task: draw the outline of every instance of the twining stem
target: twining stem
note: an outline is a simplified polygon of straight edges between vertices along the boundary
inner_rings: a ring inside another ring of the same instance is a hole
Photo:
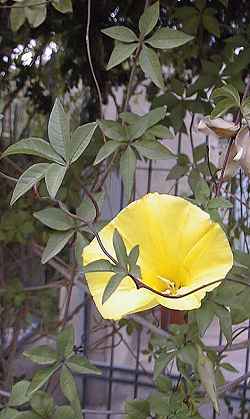
[[[103,111],[103,103],[101,90],[98,82],[96,77],[92,61],[91,53],[90,48],[90,41],[89,34],[90,30],[91,14],[91,0],[88,0],[88,6],[87,21],[86,38],[85,36],[87,50],[87,54],[90,67],[92,76],[93,77],[97,92],[99,101],[100,111],[100,117],[102,120],[104,116]],[[104,135],[104,137],[104,143],[106,140]]]

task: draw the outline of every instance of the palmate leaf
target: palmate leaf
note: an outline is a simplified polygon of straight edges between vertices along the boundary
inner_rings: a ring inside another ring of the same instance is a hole
[[[54,403],[53,399],[50,395],[43,391],[37,391],[32,397],[30,403],[31,406],[33,411],[39,415],[40,417],[45,418],[51,417],[54,411]]]
[[[122,145],[118,142],[113,140],[109,140],[102,146],[98,153],[94,162],[94,165],[96,165],[100,163],[116,151]]]
[[[80,126],[73,132],[69,147],[69,157],[70,163],[72,163],[76,161],[82,154],[89,144],[91,140],[96,129],[97,125],[96,123],[90,123]]]
[[[127,270],[127,267],[128,259],[126,247],[124,241],[122,237],[117,229],[116,228],[113,234],[113,245],[115,252],[117,260],[120,266],[126,270]]]
[[[122,178],[124,191],[124,204],[128,203],[131,197],[132,191],[134,186],[134,182],[136,169],[136,165],[137,161],[135,153],[132,148],[133,147],[128,146],[126,150],[123,154],[120,160],[120,174]]]
[[[107,71],[118,65],[130,57],[136,49],[138,45],[137,43],[129,43],[131,44],[126,43],[122,43],[118,41],[117,41],[115,46],[110,57],[107,67]]]
[[[52,366],[42,369],[38,370],[33,376],[31,383],[28,390],[28,394],[31,395],[35,393],[38,390],[43,387],[44,384],[48,382],[48,381],[55,372],[57,371],[58,367],[59,366]]]
[[[52,0],[52,4],[55,9],[62,13],[71,13],[73,11],[72,6],[72,0]]]
[[[53,107],[52,111],[50,115],[48,127],[48,134],[50,142],[52,146],[63,158],[67,160],[69,159],[70,141],[70,135],[69,120],[59,99],[57,98]]]
[[[14,189],[11,200],[10,205],[12,205],[23,195],[28,191],[41,180],[45,177],[45,174],[48,169],[50,165],[49,163],[39,163],[33,165],[26,170],[20,177]]]
[[[51,365],[56,363],[57,359],[57,353],[53,349],[46,345],[42,345],[26,350],[23,354],[24,356],[31,360],[31,361],[40,365]]]
[[[132,119],[130,115],[129,126],[127,129],[127,134],[130,141],[137,139],[147,132],[150,131],[155,128],[154,126],[160,121],[165,118],[167,109],[166,105],[152,110],[146,114],[142,116],[137,115],[133,114]],[[127,118],[126,112],[122,114],[122,118],[123,117]]]
[[[43,252],[41,262],[44,264],[48,262],[49,260],[55,256],[64,248],[71,238],[75,232],[72,230],[64,232],[55,232],[50,235],[46,246]]]
[[[64,211],[58,208],[46,208],[42,210],[34,213],[33,212],[33,216],[42,223],[48,227],[52,229],[62,231],[66,231],[73,228],[74,226],[74,221],[68,215],[64,213]]]
[[[165,49],[172,49],[183,45],[189,42],[193,39],[193,38],[194,37],[184,33],[184,32],[169,28],[161,28],[154,33],[152,37],[146,40],[146,44],[147,43],[154,48]]]
[[[114,274],[109,281],[106,286],[103,293],[102,298],[102,304],[104,304],[111,296],[116,290],[122,281],[127,275],[125,272],[119,272],[115,274]]]
[[[29,401],[29,397],[27,394],[28,389],[30,385],[30,382],[26,380],[22,380],[15,384],[12,388],[11,394],[8,405],[14,407],[20,406],[28,402]]]
[[[217,397],[216,388],[215,374],[214,367],[210,359],[205,355],[204,355],[200,346],[197,346],[198,352],[198,358],[197,367],[201,382],[213,404],[213,406],[216,412],[219,413],[219,405]]]
[[[67,166],[63,166],[56,163],[51,163],[45,174],[45,180],[47,188],[47,189],[51,198],[54,199],[62,183],[65,176],[67,170]]]
[[[237,90],[233,85],[227,84],[219,88],[214,89],[210,97],[212,99],[220,97],[223,97],[231,100],[235,107],[236,106],[240,106],[240,98],[239,94]]]
[[[111,120],[103,120],[98,123],[101,130],[104,134],[104,135],[113,140],[122,141],[126,141],[126,135],[125,131],[120,122]]]
[[[168,159],[173,158],[175,157],[171,151],[160,143],[154,140],[150,141],[151,140],[139,140],[132,144],[133,145],[141,155],[149,159]]]
[[[145,45],[144,45],[140,54],[139,59],[139,63],[143,71],[152,81],[156,86],[162,89],[164,88],[164,84],[161,67],[159,59],[155,51]]]
[[[61,406],[57,408],[55,413],[54,414],[53,419],[75,419],[75,414],[73,410],[70,406]]]
[[[159,18],[159,1],[157,1],[151,6],[146,8],[140,18],[139,23],[139,29],[141,33],[145,36],[151,32],[154,28],[156,25]]]
[[[24,8],[20,8],[12,7],[10,13],[10,20],[11,28],[13,32],[17,32],[22,26],[25,22],[26,19],[25,10]]]
[[[60,387],[62,392],[67,399],[70,403],[75,413],[75,419],[82,419],[81,405],[80,403],[76,385],[73,376],[68,368],[69,367],[63,366],[61,371],[60,378]]]
[[[63,359],[66,358],[72,354],[75,340],[74,326],[70,325],[66,327],[63,330],[57,334],[57,351],[59,359]]]
[[[46,18],[47,14],[47,5],[45,4],[41,4],[40,0],[32,0],[32,6],[29,7],[25,7],[25,14],[30,25],[35,28],[39,26],[43,23]],[[31,4],[28,0],[27,4]]]
[[[89,361],[86,357],[77,355],[74,355],[68,359],[66,363],[67,366],[74,372],[80,374],[89,374],[100,375],[101,371],[92,364]]]
[[[110,37],[114,39],[125,43],[129,43],[138,41],[138,39],[135,33],[130,29],[124,26],[112,26],[112,27],[105,29],[104,28],[101,32]]]
[[[64,164],[64,161],[61,156],[57,154],[57,153],[48,142],[44,140],[39,138],[33,137],[21,140],[14,144],[8,147],[5,151],[1,156],[1,158],[12,155],[20,154],[31,155],[41,157],[45,159],[53,161],[60,164]]]

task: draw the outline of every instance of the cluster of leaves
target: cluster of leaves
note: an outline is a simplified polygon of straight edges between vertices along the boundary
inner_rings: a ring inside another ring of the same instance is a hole
[[[160,61],[154,49],[158,49],[169,50],[183,45],[193,39],[193,37],[175,29],[167,28],[162,28],[156,29],[153,33],[153,35],[148,38],[147,37],[155,28],[159,19],[159,1],[157,1],[151,6],[146,8],[139,21],[139,38],[131,29],[121,26],[117,26],[106,29],[101,32],[116,40],[116,44],[108,63],[107,68],[108,70],[118,65],[128,58],[136,51],[136,55],[139,61],[139,64],[142,70],[152,81],[156,86],[163,89],[164,85]]]
[[[130,200],[133,188],[137,159],[142,157],[148,159],[161,160],[174,158],[173,153],[167,147],[162,145],[158,140],[164,138],[171,138],[172,136],[168,128],[159,122],[165,119],[167,110],[165,106],[153,110],[142,117],[131,112],[124,112],[119,115],[119,121],[104,120],[99,122],[100,128],[105,136],[109,139],[100,149],[96,157],[94,164],[98,164],[114,153],[120,153],[120,174],[122,178],[124,186],[124,198],[125,204]]]
[[[24,356],[28,358],[33,362],[44,367],[36,371],[31,381],[23,380],[14,385],[7,405],[0,413],[0,419],[14,418],[23,419],[39,419],[37,418],[50,419],[62,418],[69,419],[82,419],[82,411],[75,381],[72,373],[81,374],[100,374],[100,371],[83,356],[75,355],[74,350],[74,330],[72,326],[66,326],[58,335],[56,341],[56,349],[43,345],[34,347],[24,352]],[[62,393],[70,404],[70,406],[55,406],[52,398],[47,392],[42,390],[56,374],[59,376],[60,388]],[[23,413],[15,409],[20,407],[25,408]],[[26,409],[29,404],[32,410]]]
[[[31,27],[35,28],[41,25],[46,19],[47,13],[48,2],[46,1],[43,2],[39,0],[13,0],[15,1],[11,8],[10,19],[12,31],[16,32],[22,27],[27,19]],[[72,12],[72,4],[71,0],[53,0],[49,3],[58,11],[62,13],[68,13]],[[1,3],[5,3],[5,1]]]

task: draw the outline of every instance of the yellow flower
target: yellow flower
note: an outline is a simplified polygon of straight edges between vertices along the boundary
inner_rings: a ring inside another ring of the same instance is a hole
[[[135,245],[139,245],[140,253],[138,263],[141,269],[141,279],[144,284],[168,295],[181,295],[205,284],[209,284],[216,280],[223,279],[232,266],[233,258],[229,243],[224,232],[217,223],[212,222],[208,214],[196,206],[181,198],[165,194],[151,193],[132,203],[120,212],[100,233],[101,241],[108,252],[115,257],[112,241],[114,230],[117,229],[123,238],[128,251]],[[104,318],[117,320],[129,314],[149,309],[159,305],[178,310],[191,310],[199,307],[207,291],[212,291],[219,283],[211,285],[188,296],[178,299],[166,298],[144,288],[137,289],[134,282],[130,277],[126,277],[107,301],[102,306],[102,295],[107,284],[113,274],[108,272],[85,273],[90,292],[100,313]],[[84,265],[99,259],[107,258],[99,247],[96,238],[84,249],[83,256]]]

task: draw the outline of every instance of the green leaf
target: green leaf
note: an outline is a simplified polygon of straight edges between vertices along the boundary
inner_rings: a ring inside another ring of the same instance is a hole
[[[45,180],[48,192],[51,198],[54,199],[62,183],[66,173],[68,167],[60,165],[56,163],[51,163],[45,175]]]
[[[50,233],[49,239],[45,248],[43,252],[41,261],[44,265],[46,263],[60,252],[66,245],[74,234],[74,231],[69,231],[65,232],[55,232],[51,234]]]
[[[222,368],[233,373],[239,373],[239,372],[234,366],[229,363],[221,363],[220,366]]]
[[[119,118],[123,121],[123,123],[131,124],[135,124],[136,123],[141,119],[140,115],[138,115],[132,112],[123,112],[119,114]]]
[[[62,13],[69,13],[73,12],[72,5],[72,0],[52,0],[52,4],[55,9]]]
[[[25,14],[25,10],[24,8],[20,8],[12,7],[10,13],[10,20],[11,28],[13,32],[17,32],[22,26],[25,22],[26,18]]]
[[[196,347],[192,343],[188,343],[177,351],[177,356],[183,363],[191,365],[194,369],[196,364],[198,359]]]
[[[115,228],[113,235],[113,246],[115,251],[116,257],[119,263],[126,271],[127,269],[127,267],[128,259],[126,247],[123,239],[118,230]]]
[[[165,353],[163,352],[156,358],[154,368],[154,379],[157,379],[159,376],[165,369],[169,363],[170,362],[176,357],[176,351],[172,351],[172,352]]]
[[[127,133],[130,140],[131,141],[140,137],[147,131],[147,133],[153,129],[155,124],[156,124],[161,120],[165,118],[166,114],[167,106],[163,106],[152,110],[146,114],[142,116],[138,116],[137,114],[135,119],[133,115],[133,118],[131,120],[130,125],[127,129]],[[120,114],[124,116],[126,114]]]
[[[134,182],[136,169],[136,165],[137,161],[135,153],[129,145],[126,150],[122,155],[120,161],[120,173],[123,183],[124,198],[124,202],[125,204],[129,202],[131,198],[132,191],[134,186]]]
[[[143,140],[139,140],[135,142],[134,141],[133,145],[141,155],[149,159],[167,159],[174,158],[173,154],[168,148],[164,146],[160,143],[156,141]]]
[[[75,419],[75,414],[73,410],[70,406],[61,406],[57,408],[55,413],[54,414],[53,419]]]
[[[197,183],[195,189],[195,198],[198,203],[204,205],[206,204],[210,197],[210,191],[209,187],[207,183],[204,179],[200,179]]]
[[[219,320],[221,330],[224,335],[226,339],[229,344],[232,342],[232,320],[230,311],[226,308],[221,305],[217,304],[214,304],[214,308],[215,312],[216,315]]]
[[[48,382],[48,381],[55,372],[57,371],[58,367],[59,366],[56,366],[52,367],[48,367],[43,369],[37,370],[33,376],[31,383],[28,390],[28,394],[31,395],[41,388],[42,388],[44,384]]]
[[[203,354],[202,350],[199,345],[198,348],[198,360],[197,367],[201,382],[213,404],[213,406],[216,412],[219,413],[219,406],[216,391],[216,385],[214,367],[212,363],[208,357]]]
[[[47,5],[38,4],[41,3],[40,0],[33,0],[34,6],[33,5],[29,7],[25,7],[25,14],[27,18],[29,23],[32,27],[36,28],[42,24],[46,18],[47,14]],[[34,4],[37,3],[37,5]]]
[[[118,65],[130,57],[136,49],[138,45],[137,43],[127,44],[119,42],[116,42],[116,44],[113,50],[111,55],[107,66],[107,70],[109,70],[114,67]]]
[[[227,98],[218,102],[211,113],[210,116],[213,120],[213,118],[218,118],[222,116],[230,109],[236,106],[234,102],[231,99]]]
[[[56,208],[46,208],[37,212],[33,213],[33,216],[43,224],[47,226],[52,229],[62,231],[66,231],[73,228],[74,226],[74,222],[71,217],[64,213],[63,210]]]
[[[81,407],[77,391],[77,388],[73,377],[71,373],[67,367],[63,366],[61,371],[60,378],[60,384],[61,390],[64,395],[70,403],[75,413],[75,419],[82,419],[82,416]]]
[[[204,27],[209,33],[213,34],[218,38],[220,38],[220,27],[218,19],[210,13],[209,14],[206,10],[210,10],[208,9],[206,9],[203,15],[202,18],[202,22]]]
[[[149,400],[133,400],[129,401],[125,401],[125,409],[126,419],[147,419],[150,415],[150,405],[148,401]]]
[[[98,164],[115,152],[121,145],[120,143],[112,140],[110,140],[104,144],[99,151],[94,162],[94,166]]]
[[[12,145],[1,155],[1,158],[6,156],[20,154],[37,156],[49,160],[62,164],[64,164],[64,160],[57,154],[48,142],[43,140],[43,139],[31,137],[32,138],[23,139]]]
[[[12,388],[11,394],[8,405],[13,407],[20,406],[28,402],[29,400],[29,398],[27,394],[28,389],[30,385],[30,382],[26,380],[22,380],[15,384]]]
[[[79,232],[77,232],[77,235],[74,246],[75,250],[75,254],[76,260],[79,266],[82,266],[83,260],[83,256],[82,258],[83,253],[83,249],[89,244],[89,241]]]
[[[159,18],[159,1],[157,1],[151,6],[146,8],[140,18],[139,23],[139,29],[141,33],[145,36],[151,32],[153,30],[157,23]]]
[[[194,148],[193,153],[193,158],[195,163],[197,163],[205,158],[206,154],[206,144],[200,144]]]
[[[212,198],[208,203],[208,209],[226,208],[233,208],[233,204],[228,200],[224,198],[220,197],[216,197],[218,198]]]
[[[181,178],[186,175],[189,171],[189,166],[182,166],[178,164],[174,166],[170,169],[170,170],[168,174],[166,179],[169,180],[177,180]]]
[[[41,416],[32,411],[26,411],[22,412],[18,412],[18,415],[13,417],[12,415],[11,418],[12,419],[41,419]],[[10,416],[9,416],[4,419],[10,419]]]
[[[111,296],[116,290],[122,281],[126,276],[126,273],[122,272],[118,272],[111,277],[106,286],[103,293],[102,298],[102,304],[104,304]]]
[[[130,252],[128,256],[128,260],[130,268],[131,270],[133,266],[136,265],[137,262],[139,257],[139,245],[137,245],[133,247]]]
[[[30,403],[31,406],[33,411],[42,417],[48,418],[49,417],[53,414],[54,410],[54,404],[53,400],[51,396],[45,392],[41,391],[37,391],[32,397]]]
[[[89,197],[86,196],[85,198],[77,209],[77,214],[81,216],[82,218],[88,222],[93,222],[96,216],[96,210],[94,205],[92,201]],[[102,207],[104,202],[105,196],[105,192],[101,192],[97,193],[93,193],[92,195],[93,199],[97,202],[98,207],[100,211]]]
[[[89,263],[89,264],[83,266],[83,271],[84,273],[99,272],[117,272],[118,268],[118,266],[113,264],[108,260],[104,259],[100,259]]]
[[[193,39],[193,36],[188,35],[181,31],[179,31],[174,29],[163,27],[165,28],[161,28],[154,33],[152,37],[146,40],[146,42],[154,48],[165,49],[170,49],[178,47],[183,45],[189,42]]]
[[[126,135],[124,130],[120,122],[111,120],[101,120],[103,121],[99,121],[99,126],[104,135],[113,140],[122,141],[126,141]]]
[[[0,414],[0,419],[19,419],[20,417],[20,412],[17,411],[17,410],[10,408],[7,407],[7,408],[1,411]],[[27,416],[26,418],[22,417],[22,419],[33,419],[35,418],[31,418]]]
[[[156,86],[162,89],[164,88],[164,82],[163,80],[161,67],[159,59],[155,51],[152,49],[144,45],[139,57],[139,63],[143,71],[152,81]]]
[[[233,106],[240,106],[240,98],[239,94],[237,90],[233,85],[227,84],[219,88],[214,89],[210,97],[210,99],[212,99],[220,97],[224,97],[230,99],[235,105]]]
[[[58,356],[60,359],[64,359],[71,355],[72,354],[75,340],[74,329],[72,325],[68,325],[70,326],[65,327],[62,331],[58,333],[57,338],[57,350]]]
[[[203,337],[207,329],[210,325],[214,317],[214,311],[213,307],[209,302],[205,301],[204,303],[203,301],[201,308],[197,309],[199,310],[194,310],[195,319],[196,319],[199,331],[200,336]]]
[[[91,364],[87,358],[83,356],[74,355],[68,359],[66,363],[69,368],[74,372],[80,374],[88,374],[101,375],[101,371],[98,369],[92,364]]]
[[[82,154],[89,144],[91,140],[96,129],[97,125],[96,123],[90,123],[80,126],[73,132],[70,145],[70,152],[69,150],[70,158],[69,156],[70,163],[74,163]]]
[[[109,28],[101,30],[101,32],[110,37],[116,40],[127,43],[139,41],[135,33],[130,29],[124,26],[114,26]]]
[[[10,205],[12,205],[23,195],[28,191],[41,180],[43,179],[47,170],[49,166],[49,163],[39,163],[33,165],[26,170],[20,177],[14,189],[11,200]]]
[[[48,127],[48,134],[50,142],[52,146],[57,152],[59,154],[63,157],[68,161],[69,159],[70,135],[69,120],[59,99],[57,98],[53,107],[52,111],[50,115]],[[67,159],[65,158],[67,154]]]
[[[53,349],[48,346],[44,345],[34,347],[25,351],[23,355],[28,358],[33,362],[42,365],[48,365],[53,364],[57,362],[57,353]]]
[[[163,125],[159,124],[154,126],[148,130],[148,133],[150,133],[156,137],[162,139],[172,139],[173,137],[172,133],[170,132],[169,128]]]

